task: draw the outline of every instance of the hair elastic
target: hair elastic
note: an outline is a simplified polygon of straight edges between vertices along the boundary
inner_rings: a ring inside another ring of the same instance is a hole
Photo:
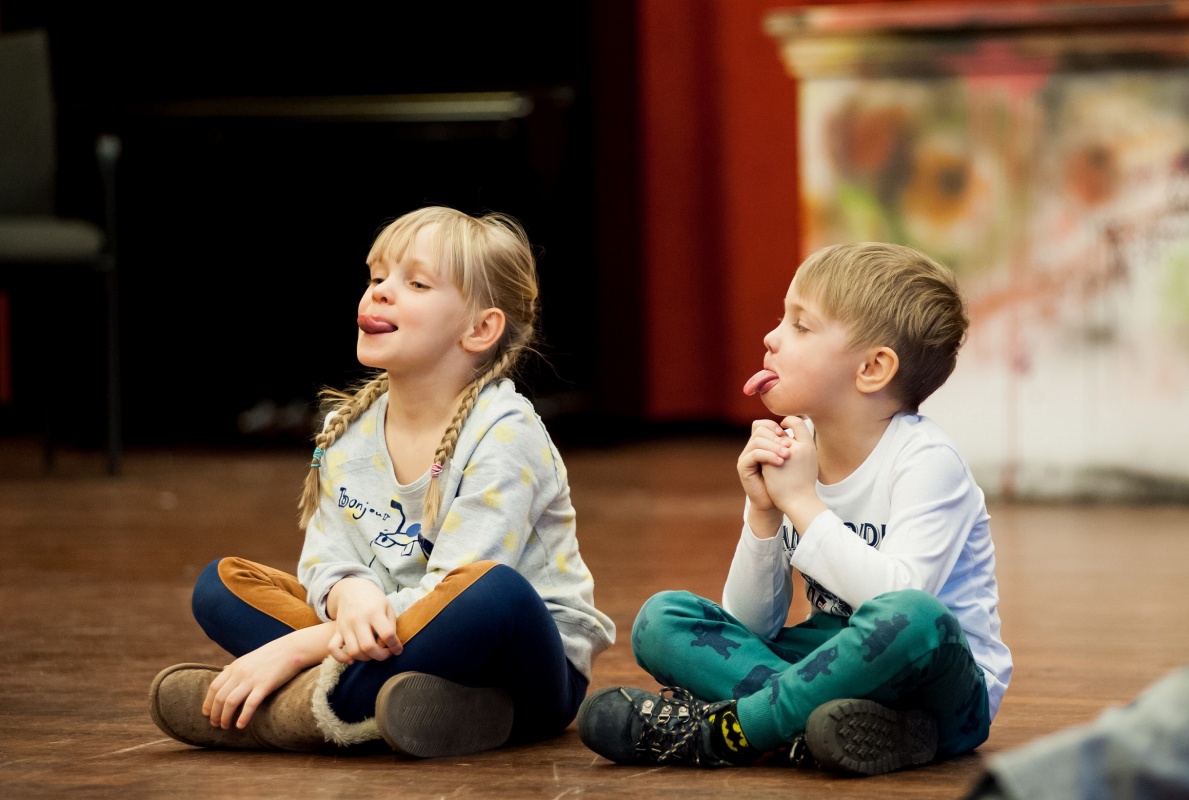
[[[320,459],[324,456],[325,452],[322,448],[316,447],[313,452],[312,460],[309,466],[312,469],[316,469],[320,468]]]
[[[431,478],[438,478],[441,473],[443,468],[441,464],[435,463],[430,466],[430,474]]]

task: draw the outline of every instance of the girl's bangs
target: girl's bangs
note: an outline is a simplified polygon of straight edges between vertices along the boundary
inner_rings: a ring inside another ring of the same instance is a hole
[[[367,263],[371,264],[378,260],[399,261],[403,258],[420,231],[431,224],[439,226],[433,236],[433,264],[439,276],[447,278],[457,286],[463,286],[465,270],[456,251],[457,247],[451,243],[458,237],[450,235],[451,229],[457,225],[457,220],[452,216],[431,213],[433,209],[426,209],[421,213],[415,212],[400,218],[383,229],[373,242],[367,257]]]

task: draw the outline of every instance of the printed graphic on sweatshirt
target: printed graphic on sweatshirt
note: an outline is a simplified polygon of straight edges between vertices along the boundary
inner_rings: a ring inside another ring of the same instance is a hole
[[[806,596],[811,604],[820,611],[837,616],[849,617],[853,612],[851,606],[827,590],[810,576],[802,572],[802,576],[806,585]]]
[[[849,616],[854,612],[851,607],[811,577],[802,572],[806,585],[806,594],[810,603],[820,611],[838,616]],[[878,549],[886,535],[886,524],[844,522],[843,524],[870,546]],[[792,525],[783,525],[781,529],[781,537],[786,556],[790,558],[799,544],[801,536]]]
[[[395,500],[390,500],[391,517],[395,524],[393,529],[380,532],[370,543],[374,556],[368,566],[372,567],[378,559],[382,566],[390,572],[396,570],[402,559],[420,554],[427,558],[433,550],[433,543],[421,535],[421,523],[411,523],[406,530],[407,517],[401,504]]]

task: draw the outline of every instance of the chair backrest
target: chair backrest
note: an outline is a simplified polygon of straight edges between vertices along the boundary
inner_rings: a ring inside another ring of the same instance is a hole
[[[55,111],[50,72],[48,36],[44,30],[34,29],[0,34],[0,214],[53,214],[55,199],[56,142]]]

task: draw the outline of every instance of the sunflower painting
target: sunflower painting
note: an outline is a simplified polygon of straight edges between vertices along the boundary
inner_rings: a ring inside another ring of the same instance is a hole
[[[1118,50],[1129,58],[1091,63],[1064,57],[1062,40],[987,42],[968,32],[956,44],[935,36],[910,42],[878,36],[870,47],[852,25],[843,36],[814,39],[802,50],[797,36],[785,36],[784,59],[799,88],[800,207],[803,255],[833,242],[880,240],[912,245],[953,267],[970,302],[972,327],[955,375],[922,409],[949,429],[969,452],[978,478],[991,494],[1039,497],[1189,497],[1189,451],[1177,435],[1189,390],[1189,63],[1189,35],[1180,40],[1181,59],[1136,59],[1134,37]],[[1047,61],[1013,59],[1013,49],[1047,53]]]

